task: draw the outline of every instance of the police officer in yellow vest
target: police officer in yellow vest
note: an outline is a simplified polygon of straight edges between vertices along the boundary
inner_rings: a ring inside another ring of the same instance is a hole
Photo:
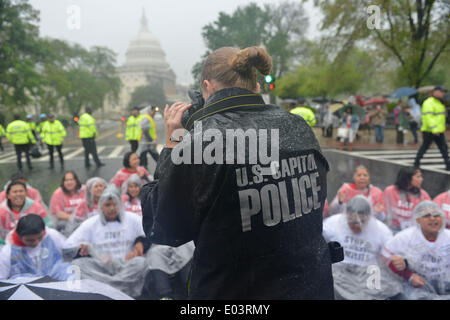
[[[310,127],[313,127],[316,123],[316,118],[314,112],[309,108],[305,106],[305,101],[302,97],[297,100],[299,105],[291,110],[289,111],[293,114],[300,116],[307,122]]]
[[[5,130],[2,124],[0,124],[0,150],[3,151],[4,151],[4,148],[2,144],[2,137],[5,136],[6,132],[5,134]]]
[[[131,152],[136,152],[138,148],[139,140],[141,136],[141,129],[139,125],[139,124],[141,120],[142,119],[140,114],[139,113],[139,108],[137,107],[133,107],[131,113],[132,113],[130,117],[128,119],[126,123],[126,140],[130,142],[131,148]]]
[[[434,89],[431,97],[427,98],[423,103],[422,108],[422,125],[421,129],[423,136],[423,141],[421,146],[418,151],[414,164],[415,167],[420,168],[420,161],[434,140],[437,145],[443,157],[446,166],[446,170],[450,172],[450,162],[449,160],[447,143],[445,134],[446,128],[446,110],[444,105],[441,100],[443,99],[446,91],[441,85],[434,88]]]
[[[50,161],[50,169],[54,169],[54,158],[53,156],[55,147],[59,156],[61,168],[64,168],[64,161],[62,151],[62,144],[64,139],[66,135],[66,131],[62,123],[58,120],[56,120],[54,114],[48,114],[48,120],[43,125],[41,129],[41,137],[44,143],[46,143],[49,151]]]
[[[140,127],[142,131],[142,134],[139,147],[140,160],[140,164],[146,168],[148,164],[147,157],[147,153],[151,153],[150,154],[156,163],[159,158],[159,154],[156,148],[157,144],[156,142],[157,136],[155,123],[153,119],[155,115],[159,108],[155,106],[148,106],[141,111],[141,116]]]
[[[22,171],[22,160],[21,162],[22,153],[25,153],[28,168],[31,170],[32,168],[29,151],[30,149],[30,144],[35,144],[36,142],[32,132],[28,123],[20,119],[20,115],[16,114],[14,116],[14,121],[8,124],[6,131],[6,136],[9,141],[14,145],[17,157],[17,164],[19,171]]]
[[[37,127],[35,122],[33,120],[33,116],[31,114],[27,114],[26,118],[26,122],[28,123],[33,134],[35,138],[36,139],[37,139],[37,135],[36,131]]]
[[[84,112],[80,117],[78,122],[79,128],[79,137],[82,141],[84,149],[85,159],[85,167],[88,168],[90,167],[89,154],[91,154],[97,167],[104,166],[105,164],[101,162],[98,156],[96,146],[95,138],[99,136],[96,127],[95,119],[92,115],[93,111],[91,107],[86,107]]]

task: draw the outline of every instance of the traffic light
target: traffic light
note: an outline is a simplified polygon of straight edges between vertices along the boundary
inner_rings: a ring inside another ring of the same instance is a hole
[[[268,86],[268,90],[271,91],[275,89],[275,78],[271,75],[266,75],[265,77],[265,81]]]
[[[123,115],[120,120],[123,122],[125,121],[125,117]]]
[[[74,119],[75,124],[76,122],[77,124],[79,119],[78,116],[74,116],[73,121]]]

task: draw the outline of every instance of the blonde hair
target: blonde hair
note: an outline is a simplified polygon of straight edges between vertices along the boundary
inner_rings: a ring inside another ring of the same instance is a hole
[[[209,55],[203,67],[202,74],[202,88],[204,80],[215,80],[225,87],[241,87],[253,91],[257,88],[256,71],[257,69],[261,74],[266,75],[270,74],[272,67],[272,59],[268,53],[264,48],[252,46],[241,50],[237,48],[229,47],[223,47],[215,51]]]

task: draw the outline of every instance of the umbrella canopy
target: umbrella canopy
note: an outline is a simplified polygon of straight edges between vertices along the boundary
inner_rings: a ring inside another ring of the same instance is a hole
[[[344,104],[342,103],[335,103],[331,105],[330,105],[329,109],[331,113],[334,113],[335,112],[344,106]]]
[[[352,114],[354,114],[360,117],[363,117],[365,114],[365,109],[362,107],[356,105],[350,104],[346,104],[337,110],[336,113],[341,114],[347,110],[347,108],[351,108],[352,110]]]
[[[317,97],[312,100],[313,102],[321,104],[322,103],[327,103],[329,100],[327,98],[323,97]]]
[[[389,102],[389,100],[383,97],[375,97],[366,101],[365,102],[366,105],[379,104],[385,104]]]
[[[427,93],[431,91],[433,91],[436,86],[430,85],[432,86],[424,86],[417,89],[419,93]]]
[[[134,300],[120,291],[110,286],[94,280],[85,279],[74,281],[58,281],[50,277],[46,276],[45,277],[29,278],[23,278],[11,280],[0,280],[0,300]]]
[[[417,90],[411,87],[401,87],[403,88],[396,89],[391,95],[392,98],[397,98],[408,97],[417,94],[418,92]]]

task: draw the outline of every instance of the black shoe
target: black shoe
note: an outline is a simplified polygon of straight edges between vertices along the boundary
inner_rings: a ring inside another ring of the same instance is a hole
[[[104,163],[99,163],[98,162],[97,167],[106,166],[106,164]]]

